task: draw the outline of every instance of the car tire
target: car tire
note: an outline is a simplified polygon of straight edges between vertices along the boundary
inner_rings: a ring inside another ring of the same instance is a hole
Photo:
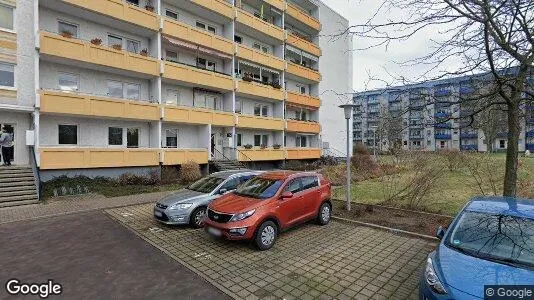
[[[199,207],[198,207],[191,213],[190,218],[190,225],[194,228],[200,228],[204,227],[204,221],[203,221],[205,216],[206,208],[205,206],[201,206]]]
[[[331,211],[331,205],[327,202],[325,202],[320,206],[316,220],[316,223],[320,225],[326,225],[330,222],[332,209]]]
[[[260,225],[255,235],[254,239],[254,243],[257,248],[262,251],[270,249],[274,244],[278,234],[278,229],[275,223],[271,221],[266,221]]]

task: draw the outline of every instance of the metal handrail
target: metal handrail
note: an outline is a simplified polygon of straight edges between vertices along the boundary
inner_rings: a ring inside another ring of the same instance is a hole
[[[31,164],[32,170],[35,175],[35,182],[37,191],[38,201],[41,201],[42,197],[42,194],[41,181],[39,168],[37,166],[37,160],[35,150],[33,146],[30,146],[31,152],[32,155],[30,155],[31,159]]]
[[[219,154],[226,160],[230,161],[232,160],[227,157],[220,151],[218,149],[214,148],[215,151]]]
[[[255,167],[255,162],[249,157],[239,149],[237,148],[232,148],[230,149],[235,149],[236,151],[242,155],[251,162],[253,170]],[[239,156],[238,154],[237,161],[239,161]]]

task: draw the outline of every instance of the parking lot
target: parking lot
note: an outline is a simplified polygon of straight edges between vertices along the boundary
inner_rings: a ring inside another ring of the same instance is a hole
[[[282,234],[270,251],[258,252],[245,243],[238,243],[211,239],[203,230],[196,230],[185,227],[171,227],[160,224],[152,219],[152,204],[139,205],[110,209],[106,211],[110,216],[134,232],[140,237],[187,267],[230,296],[241,299],[327,299],[331,298],[340,299],[417,299],[417,285],[420,272],[424,265],[427,254],[434,248],[434,243],[424,240],[397,235],[385,231],[333,221],[327,226],[321,226],[306,224]]]

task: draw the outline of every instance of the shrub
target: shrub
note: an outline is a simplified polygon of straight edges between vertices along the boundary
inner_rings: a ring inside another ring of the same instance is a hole
[[[180,178],[180,174],[178,168],[174,166],[163,166],[161,172],[161,180],[162,184],[176,183],[179,182]]]
[[[92,43],[90,44],[97,45],[101,45],[102,41],[100,38],[95,38],[90,41]]]
[[[307,163],[299,160],[289,160],[284,163],[284,169],[297,171],[301,171],[312,170],[310,169],[314,168]]]
[[[143,181],[143,185],[159,185],[161,181],[160,174],[155,170],[151,170],[147,175],[143,176],[142,175]]]
[[[374,172],[379,169],[379,165],[376,163],[371,155],[362,153],[356,153],[355,155],[351,157],[351,165],[354,170],[361,173],[364,172]]]
[[[143,177],[139,175],[131,173],[124,173],[120,175],[118,179],[118,183],[121,185],[143,185],[145,181]]]
[[[456,149],[446,149],[448,150],[443,150],[439,151],[440,155],[445,158],[449,171],[455,171],[462,167],[463,164],[465,160],[465,156],[463,153]]]
[[[354,146],[354,150],[353,153],[356,154],[360,154],[369,155],[369,153],[366,147],[363,143],[359,142]]]
[[[202,176],[199,164],[193,161],[189,161],[181,165],[180,174],[180,180],[184,183],[190,183],[195,181],[201,178]]]

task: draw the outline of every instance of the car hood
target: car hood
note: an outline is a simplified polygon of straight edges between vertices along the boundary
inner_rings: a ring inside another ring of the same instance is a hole
[[[519,268],[489,261],[464,254],[448,247],[441,243],[435,256],[436,266],[436,270],[445,284],[450,287],[479,298],[484,298],[484,285],[525,285],[534,283],[534,271],[522,268]]]
[[[178,203],[188,203],[203,199],[210,196],[209,195],[209,194],[199,192],[185,189],[182,189],[158,201],[158,203],[163,204],[169,206]]]
[[[235,213],[245,212],[259,207],[264,205],[268,200],[250,198],[237,195],[233,193],[229,193],[217,199],[210,204],[210,208],[218,212],[235,214]]]

